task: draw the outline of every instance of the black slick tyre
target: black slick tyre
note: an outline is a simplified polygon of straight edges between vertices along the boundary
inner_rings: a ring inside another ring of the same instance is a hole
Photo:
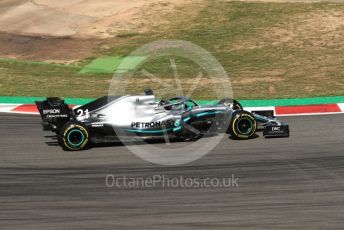
[[[71,121],[64,124],[59,133],[59,143],[62,148],[67,151],[78,151],[87,148],[88,144],[89,144],[90,136],[88,129],[80,122],[75,121]]]
[[[235,139],[248,139],[253,137],[256,131],[257,127],[257,123],[254,117],[251,113],[242,110],[238,110],[233,112],[232,117],[230,124],[228,128],[228,132],[234,140]]]

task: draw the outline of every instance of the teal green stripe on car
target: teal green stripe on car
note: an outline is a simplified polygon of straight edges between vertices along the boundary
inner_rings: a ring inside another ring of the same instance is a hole
[[[174,130],[172,131],[176,132],[181,130],[183,128],[180,126],[172,129]]]
[[[182,120],[185,122],[186,122],[190,120],[191,118],[192,117],[187,117]]]

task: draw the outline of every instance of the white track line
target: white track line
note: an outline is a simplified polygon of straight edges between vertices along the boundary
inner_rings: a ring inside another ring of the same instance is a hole
[[[0,112],[10,113],[14,112],[10,110],[12,110],[21,105],[22,104],[0,104]]]

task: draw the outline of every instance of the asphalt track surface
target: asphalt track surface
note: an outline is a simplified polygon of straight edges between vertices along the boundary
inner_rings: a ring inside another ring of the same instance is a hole
[[[344,223],[344,115],[307,116],[284,118],[291,125],[291,138],[275,139],[265,139],[261,137],[245,141],[236,141],[226,138],[211,152],[201,159],[186,165],[169,167],[156,165],[142,160],[120,145],[102,146],[82,152],[63,152],[48,132],[42,132],[38,116],[0,114],[0,149],[1,153],[0,170],[0,229],[175,229],[344,229]],[[149,178],[155,175],[163,175],[167,177],[214,178],[237,177],[239,187],[187,188],[178,187],[128,188],[106,186],[105,179],[107,174],[137,178],[143,177]],[[186,143],[173,143],[173,145],[182,145]]]

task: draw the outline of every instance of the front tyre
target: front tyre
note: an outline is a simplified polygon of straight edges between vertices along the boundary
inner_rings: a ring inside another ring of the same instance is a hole
[[[232,138],[237,139],[248,139],[252,137],[255,134],[257,126],[257,122],[252,114],[246,111],[242,111],[238,110],[240,111],[235,111],[233,112],[231,121],[228,129],[228,133],[230,134]]]
[[[68,122],[61,128],[59,136],[59,143],[64,150],[71,151],[75,151],[82,150],[86,148],[89,142],[90,137],[88,129],[81,123],[79,122],[73,121],[69,121],[71,122]]]

